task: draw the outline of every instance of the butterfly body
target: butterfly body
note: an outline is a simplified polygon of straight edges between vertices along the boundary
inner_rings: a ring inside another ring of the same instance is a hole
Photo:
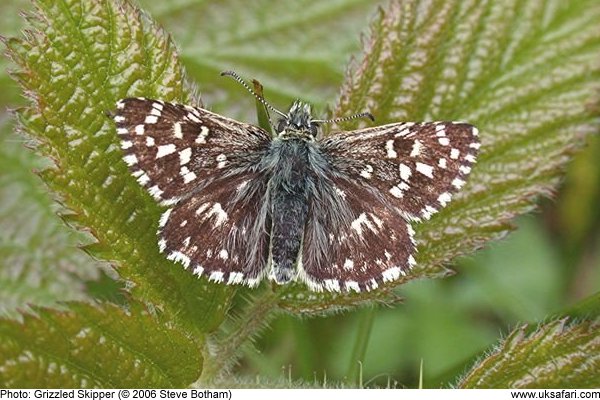
[[[405,274],[414,264],[415,245],[411,223],[427,219],[450,201],[451,195],[463,186],[475,160],[479,146],[476,129],[469,124],[449,122],[397,123],[349,132],[339,132],[324,138],[318,138],[318,123],[312,119],[309,105],[296,101],[277,125],[274,138],[261,128],[235,121],[199,108],[139,98],[119,100],[114,118],[125,154],[124,159],[139,182],[162,204],[170,207],[159,220],[159,250],[195,274],[217,282],[255,286],[266,277],[280,284],[296,281],[305,282],[312,290],[345,291],[372,290]]]

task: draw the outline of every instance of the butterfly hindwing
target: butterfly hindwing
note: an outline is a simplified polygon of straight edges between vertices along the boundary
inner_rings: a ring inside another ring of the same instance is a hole
[[[412,237],[413,229],[390,202],[371,188],[359,182],[341,178],[333,178],[333,191],[328,202],[333,206],[325,207],[317,202],[312,202],[305,231],[300,269],[300,276],[313,290],[344,291],[366,291],[375,289],[383,283],[395,280],[404,275],[413,264],[414,243]]]
[[[267,181],[257,174],[238,174],[225,180],[216,180],[199,192],[192,195],[163,214],[159,224],[159,250],[166,254],[168,259],[179,262],[196,275],[208,277],[212,281],[256,286],[265,273],[269,244],[270,218],[265,197]]]

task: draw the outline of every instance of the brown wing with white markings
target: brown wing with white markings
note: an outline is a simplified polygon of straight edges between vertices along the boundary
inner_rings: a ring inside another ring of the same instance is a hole
[[[246,170],[257,163],[263,153],[267,150],[271,139],[268,133],[261,128],[229,119],[200,108],[148,99],[138,98],[127,98],[117,102],[114,119],[124,152],[124,159],[139,182],[158,200],[166,205],[175,203],[194,191],[207,185],[217,176],[233,175]]]
[[[392,202],[408,219],[417,221],[427,219],[449,203],[453,194],[463,186],[477,157],[479,147],[478,132],[474,126],[465,123],[447,122],[432,122],[428,123],[402,123],[392,124],[349,132],[339,132],[321,141],[321,146],[335,169],[379,190],[382,194],[391,198]]]

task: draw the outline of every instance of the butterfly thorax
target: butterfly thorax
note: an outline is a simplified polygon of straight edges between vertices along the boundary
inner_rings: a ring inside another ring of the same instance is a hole
[[[297,100],[291,106],[286,117],[279,119],[276,127],[279,138],[283,140],[298,138],[308,141],[314,141],[317,134],[318,124],[314,122],[312,122],[311,109],[310,105]]]

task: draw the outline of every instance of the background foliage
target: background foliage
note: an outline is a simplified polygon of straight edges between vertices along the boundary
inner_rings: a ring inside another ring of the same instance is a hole
[[[15,135],[8,110],[0,113],[0,309],[6,317],[0,324],[0,363],[14,367],[2,370],[1,385],[130,386],[129,381],[152,386],[186,386],[202,376],[202,384],[322,385],[386,385],[415,387],[422,359],[426,387],[457,385],[466,387],[513,386],[598,386],[600,341],[594,321],[599,311],[599,194],[598,139],[590,136],[561,183],[563,168],[586,134],[596,131],[600,35],[600,7],[593,0],[568,2],[408,1],[377,4],[360,0],[280,2],[141,2],[149,14],[138,14],[135,8],[106,1],[38,1],[36,14],[45,18],[14,19],[19,9],[31,10],[29,3],[15,0],[0,4],[0,27],[13,61],[2,59],[0,104],[13,108],[30,104],[4,69],[9,65],[17,82],[37,100],[36,107],[20,108],[17,115],[26,136]],[[236,85],[217,76],[224,69],[234,69],[243,76],[260,79],[268,99],[281,109],[297,96],[313,103],[320,112],[345,115],[369,108],[381,123],[398,120],[463,119],[479,125],[484,148],[472,179],[461,195],[431,222],[418,226],[419,268],[411,278],[446,278],[413,280],[394,290],[365,296],[314,296],[300,286],[280,289],[238,290],[197,280],[158,256],[153,232],[160,210],[126,173],[111,123],[103,116],[120,96],[138,95],[190,102],[202,100],[210,109],[248,122],[256,119],[250,98]],[[388,308],[368,308],[322,318],[298,319],[298,314],[341,309],[358,304],[397,303],[402,296],[406,301]],[[487,243],[505,236],[515,225],[514,216],[531,210],[536,201],[559,188],[552,201],[541,201],[540,213],[516,220],[517,231],[501,242]],[[88,360],[81,354],[100,343],[104,357]],[[108,362],[121,374],[101,373]],[[586,358],[582,369],[566,361]],[[518,325],[503,345],[492,347]],[[95,307],[65,300],[96,301]],[[362,360],[362,383],[357,372],[357,360]],[[34,29],[21,40],[20,29]],[[147,338],[132,349],[136,337]],[[42,183],[32,170],[41,170]],[[106,260],[119,267],[116,274]],[[527,358],[532,351],[543,357]]]

